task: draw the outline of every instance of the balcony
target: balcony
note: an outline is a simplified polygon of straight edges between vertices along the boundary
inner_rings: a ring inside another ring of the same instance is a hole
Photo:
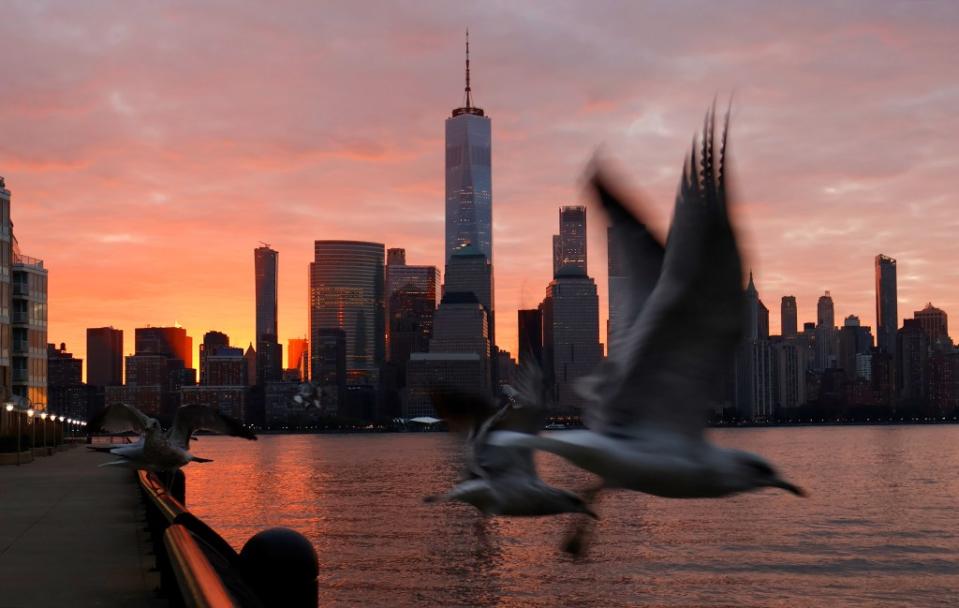
[[[13,354],[29,354],[29,344],[27,340],[13,340]]]
[[[26,369],[14,369],[12,375],[14,384],[15,383],[25,384],[28,380],[28,373]]]
[[[12,284],[12,289],[13,295],[18,296],[29,296],[29,288],[27,284],[23,283],[16,282]]]
[[[28,324],[28,315],[27,311],[13,311],[11,314],[11,322],[14,324]]]

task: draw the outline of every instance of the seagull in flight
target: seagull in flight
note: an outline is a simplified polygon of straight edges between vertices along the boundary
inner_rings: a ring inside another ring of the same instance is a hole
[[[499,447],[486,442],[490,433],[502,429],[523,434],[535,434],[542,428],[543,414],[537,392],[543,385],[541,378],[525,377],[520,373],[519,390],[507,390],[507,397],[498,409],[489,400],[477,396],[439,392],[434,395],[434,402],[441,416],[454,428],[468,428],[467,447],[467,477],[445,495],[425,497],[425,502],[456,501],[472,504],[485,515],[524,516],[539,516],[566,513],[582,513],[593,517],[597,517],[582,498],[572,492],[553,487],[543,482],[536,472],[532,450],[525,447]]]
[[[166,431],[162,429],[159,421],[144,414],[135,407],[121,403],[115,403],[105,408],[90,424],[91,428],[115,432],[135,431],[142,434],[142,439],[136,443],[111,449],[110,453],[121,458],[99,466],[125,466],[157,472],[171,473],[191,462],[211,462],[211,460],[192,455],[189,451],[189,444],[192,434],[198,430],[206,430],[256,441],[256,435],[236,420],[209,407],[201,405],[189,405],[181,407],[176,412],[172,427]]]
[[[614,237],[627,266],[627,294],[619,332],[611,338],[611,356],[576,387],[587,400],[583,416],[588,430],[577,430],[546,436],[508,431],[493,432],[488,441],[497,446],[534,448],[554,453],[601,477],[601,488],[621,488],[669,498],[713,498],[773,486],[803,497],[803,490],[782,478],[773,466],[756,454],[714,445],[704,437],[705,416],[715,396],[721,374],[728,370],[746,326],[742,263],[727,210],[727,152],[728,112],[718,144],[715,138],[715,109],[706,118],[699,156],[696,138],[685,164],[665,248],[613,191],[606,176],[597,169],[591,182],[611,223]]]

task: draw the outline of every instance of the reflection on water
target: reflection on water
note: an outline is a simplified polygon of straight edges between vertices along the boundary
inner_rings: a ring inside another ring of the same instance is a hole
[[[575,563],[558,549],[573,516],[529,519],[483,518],[468,505],[425,505],[420,498],[447,489],[460,476],[460,446],[454,435],[436,434],[262,436],[257,443],[204,436],[193,451],[216,462],[188,467],[188,506],[238,548],[258,530],[283,524],[310,537],[321,559],[320,604],[326,606],[460,605],[465,606],[800,606],[946,605],[954,601],[959,584],[959,546],[956,518],[959,426],[924,427],[839,427],[718,430],[712,433],[718,443],[763,453],[812,495],[804,500],[774,489],[720,500],[679,501],[622,492],[604,495],[599,506],[600,516],[587,557]],[[556,458],[545,454],[538,459],[543,477],[562,487],[584,490],[593,479]]]

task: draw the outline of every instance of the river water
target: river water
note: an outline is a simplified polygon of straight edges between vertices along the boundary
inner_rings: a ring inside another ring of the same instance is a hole
[[[629,492],[607,493],[597,506],[602,520],[596,525],[585,557],[574,561],[558,549],[574,517],[484,519],[468,505],[422,503],[422,496],[441,492],[453,485],[461,472],[461,447],[456,437],[448,434],[314,435],[262,436],[258,442],[205,436],[192,446],[196,454],[216,461],[187,467],[187,506],[238,548],[257,531],[273,526],[293,527],[313,541],[320,558],[320,606],[916,606],[959,605],[959,426],[823,427],[713,430],[710,435],[718,444],[757,452],[772,461],[786,477],[810,491],[806,499],[772,489],[719,500],[668,500]],[[575,490],[589,486],[591,476],[550,455],[540,455],[537,462],[546,481]]]

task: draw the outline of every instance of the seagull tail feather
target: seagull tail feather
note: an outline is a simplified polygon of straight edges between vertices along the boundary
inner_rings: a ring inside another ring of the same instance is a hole
[[[211,459],[204,458],[193,456],[192,456],[190,461],[193,462],[202,463],[206,463],[213,462],[213,460]]]

